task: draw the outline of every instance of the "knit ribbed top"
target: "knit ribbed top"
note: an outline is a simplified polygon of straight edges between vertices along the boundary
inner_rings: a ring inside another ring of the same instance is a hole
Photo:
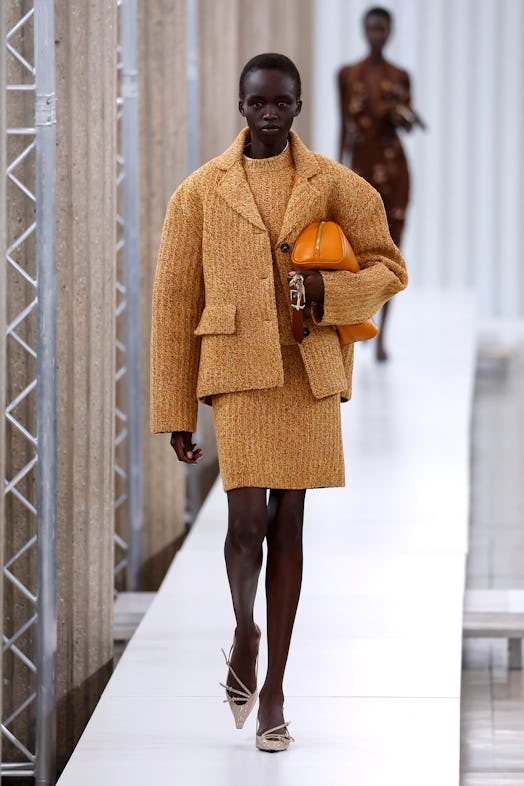
[[[281,344],[290,345],[295,343],[291,328],[290,308],[288,304],[289,294],[283,287],[275,260],[275,250],[285,213],[294,184],[296,172],[290,145],[279,155],[261,159],[243,158],[244,172],[261,217],[268,231],[273,251],[273,270],[280,339]]]

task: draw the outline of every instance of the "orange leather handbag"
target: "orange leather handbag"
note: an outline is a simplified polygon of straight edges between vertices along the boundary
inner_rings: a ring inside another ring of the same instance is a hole
[[[349,242],[341,228],[336,222],[330,221],[312,222],[304,228],[298,237],[294,245],[291,256],[294,267],[298,273],[304,270],[345,270],[357,273],[360,269],[357,259]],[[377,335],[378,329],[374,321],[371,319],[364,322],[351,325],[337,326],[341,347],[355,342],[370,339]],[[295,305],[292,294],[292,299],[295,337],[300,334],[295,328],[297,318],[303,321],[302,311]],[[304,331],[300,330],[301,336]]]

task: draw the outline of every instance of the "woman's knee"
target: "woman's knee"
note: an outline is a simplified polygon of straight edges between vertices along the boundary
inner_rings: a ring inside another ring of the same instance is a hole
[[[302,552],[302,539],[304,504],[304,491],[280,491],[274,517],[272,518],[268,537],[268,544],[273,544],[297,554]]]
[[[251,552],[260,550],[267,531],[267,512],[264,494],[228,494],[229,502],[229,511],[227,541],[235,550]]]

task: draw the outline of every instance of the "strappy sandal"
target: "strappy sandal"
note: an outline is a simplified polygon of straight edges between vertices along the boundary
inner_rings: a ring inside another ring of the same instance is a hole
[[[218,683],[226,690],[226,697],[223,703],[228,703],[233,715],[237,729],[242,729],[246,720],[253,708],[258,695],[258,690],[251,692],[247,687],[240,679],[232,667],[230,662],[235,643],[234,638],[228,658],[223,649],[221,650],[224,656],[227,667],[241,688],[239,689],[223,683]],[[257,655],[256,668],[258,664],[258,657]]]
[[[268,730],[260,734],[256,733],[256,746],[259,750],[269,752],[277,752],[287,750],[289,747],[290,743],[296,741],[289,734],[287,728],[290,724],[286,722],[278,726]],[[285,731],[280,732],[281,728]]]

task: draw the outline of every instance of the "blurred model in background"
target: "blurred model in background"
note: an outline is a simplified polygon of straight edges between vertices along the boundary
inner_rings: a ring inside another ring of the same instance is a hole
[[[416,125],[425,129],[424,124],[411,106],[410,76],[406,71],[385,60],[383,51],[392,30],[392,15],[386,9],[375,7],[368,10],[363,17],[364,32],[369,46],[368,56],[357,63],[343,66],[338,73],[338,82],[340,102],[340,130],[339,159],[343,164],[348,158],[352,169],[370,183],[381,195],[385,206],[391,237],[398,247],[401,242],[409,196],[410,181],[407,161],[398,133],[399,128],[410,132]],[[385,347],[385,329],[389,307],[389,302],[382,307],[379,334],[376,341],[376,356],[378,361],[386,361],[388,357]]]

